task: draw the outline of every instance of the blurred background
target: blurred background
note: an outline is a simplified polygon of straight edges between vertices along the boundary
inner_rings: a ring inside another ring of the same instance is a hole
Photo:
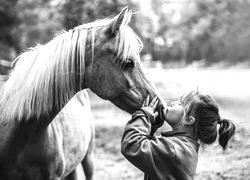
[[[237,126],[237,132],[230,144],[229,150],[223,153],[217,142],[212,145],[200,149],[199,160],[196,179],[214,180],[219,179],[250,179],[250,87],[249,83],[250,73],[250,0],[132,0],[7,0],[0,0],[0,70],[2,74],[7,74],[10,63],[16,56],[39,43],[44,44],[61,32],[72,28],[78,25],[99,19],[116,16],[124,6],[128,6],[135,14],[132,18],[130,25],[141,38],[144,44],[144,48],[141,54],[143,63],[147,69],[149,75],[165,98],[169,100],[176,99],[188,91],[197,89],[214,97],[221,108],[221,116],[234,120]],[[110,180],[143,179],[142,173],[123,158],[120,152],[120,141],[126,122],[130,119],[130,115],[118,109],[110,103],[99,98],[90,91],[91,103],[96,131],[96,179]],[[1,76],[2,80],[7,77]],[[169,127],[165,125],[163,129]]]

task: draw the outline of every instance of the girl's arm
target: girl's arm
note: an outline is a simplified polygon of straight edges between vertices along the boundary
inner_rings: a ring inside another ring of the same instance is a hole
[[[144,111],[140,110],[133,114],[132,118],[127,124],[122,138],[121,145],[121,151],[124,156],[134,165],[142,171],[148,175],[152,177],[157,177],[160,179],[164,177],[161,177],[164,173],[168,165],[171,169],[171,164],[173,164],[175,160],[175,154],[174,143],[166,137],[150,137],[151,129],[151,124],[146,113]]]

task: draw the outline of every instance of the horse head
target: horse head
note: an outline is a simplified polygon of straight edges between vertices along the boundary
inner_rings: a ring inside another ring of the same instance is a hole
[[[146,97],[149,94],[151,98],[157,96],[160,101],[159,105],[166,106],[162,97],[153,83],[148,78],[142,65],[140,58],[140,52],[142,49],[143,45],[140,39],[128,25],[128,24],[133,13],[125,8],[117,16],[112,19],[104,26],[95,30],[95,37],[92,49],[93,56],[90,58],[86,58],[86,67],[84,76],[86,86],[103,99],[109,100],[120,108],[130,113],[132,113],[139,108]]]

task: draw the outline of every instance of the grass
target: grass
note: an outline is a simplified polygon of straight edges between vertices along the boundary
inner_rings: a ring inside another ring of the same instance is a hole
[[[230,143],[230,149],[224,153],[217,142],[212,145],[206,147],[205,149],[201,148],[199,154],[199,159],[196,179],[201,180],[242,179],[250,179],[250,130],[250,101],[250,87],[247,83],[250,76],[250,71],[247,69],[231,69],[227,70],[207,69],[156,70],[152,68],[149,73],[164,97],[168,99],[176,99],[186,92],[191,90],[195,90],[198,86],[203,92],[207,92],[215,98],[220,107],[221,116],[234,120],[237,126],[237,130],[236,134]],[[132,179],[136,180],[143,179],[143,174],[126,160],[120,153],[120,141],[126,122],[130,119],[130,115],[120,110],[107,101],[100,100],[97,96],[91,94],[91,102],[95,121],[96,135],[96,146],[95,150],[96,158],[96,179],[108,180],[119,180]],[[165,77],[163,82],[160,77]]]

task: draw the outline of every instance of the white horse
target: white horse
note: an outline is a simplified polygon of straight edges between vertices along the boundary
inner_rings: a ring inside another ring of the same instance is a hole
[[[102,98],[110,101],[123,110],[132,113],[140,107],[145,97],[149,94],[151,98],[158,96],[161,102],[158,108],[165,103],[153,84],[147,78],[140,61],[139,53],[142,48],[142,44],[139,38],[128,25],[132,14],[126,7],[120,14],[113,18],[79,26],[56,37],[45,45],[38,46],[20,55],[14,63],[15,66],[9,78],[2,88],[0,94],[0,180],[48,180],[73,179],[78,176],[76,169],[81,163],[92,168],[89,153],[92,145],[91,140],[91,123],[85,123],[91,119],[88,99],[85,91],[81,92],[84,96],[82,105],[77,96],[68,103],[77,104],[77,106],[70,105],[65,107],[66,111],[56,117],[59,112],[77,92],[88,88]],[[92,171],[85,171],[87,179],[93,179]]]

